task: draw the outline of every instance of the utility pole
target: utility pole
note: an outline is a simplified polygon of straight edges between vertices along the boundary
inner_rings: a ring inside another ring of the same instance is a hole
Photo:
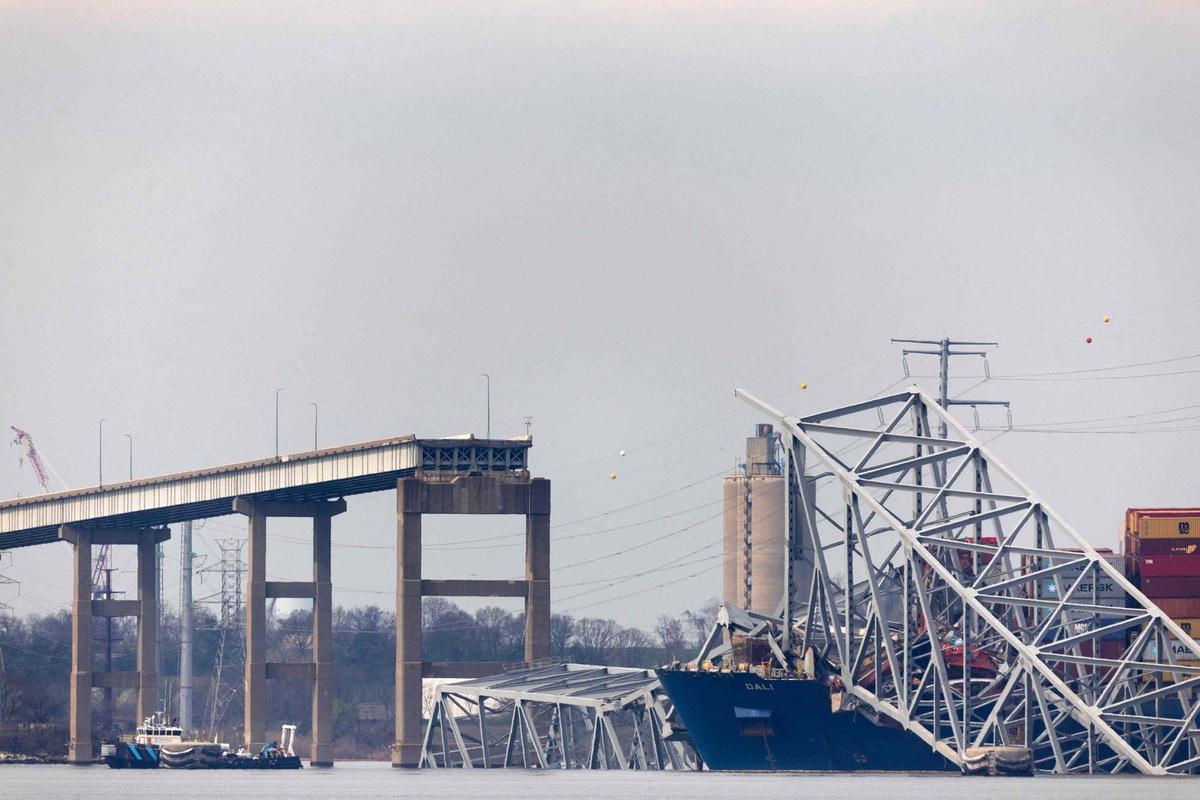
[[[193,661],[192,640],[193,618],[192,595],[193,563],[192,536],[192,521],[183,522],[180,543],[180,643],[179,694],[179,724],[186,736],[193,728]]]
[[[309,404],[314,408],[313,427],[313,432],[314,440],[313,449],[318,450],[318,432],[319,410],[319,405],[315,402],[310,401]]]
[[[102,418],[99,422],[99,442],[98,469],[99,475],[98,482],[98,486],[102,488],[103,486],[103,431],[106,418]]]
[[[282,387],[275,390],[275,453],[277,460],[279,456],[279,395],[284,390]]]
[[[934,346],[938,349],[903,349],[902,354],[906,378],[910,375],[907,363],[907,355],[933,355],[939,357],[939,387],[938,402],[940,406],[948,410],[951,406],[958,405],[975,407],[981,405],[995,405],[1009,407],[1009,400],[953,399],[949,397],[949,386],[950,358],[957,356],[977,356],[983,358],[985,375],[990,377],[986,350],[955,350],[954,347],[999,347],[997,342],[957,341],[946,338],[939,340],[903,339],[892,338],[891,342]],[[939,424],[939,438],[948,438],[948,428],[944,421]]]
[[[485,435],[486,439],[490,440],[490,376],[488,373],[481,373],[481,376],[485,378],[486,384],[486,402],[487,414],[486,433]]]

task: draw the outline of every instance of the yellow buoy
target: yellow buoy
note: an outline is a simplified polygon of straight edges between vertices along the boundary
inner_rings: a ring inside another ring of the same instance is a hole
[[[615,480],[617,477],[617,473],[615,472],[611,472],[609,476],[611,480]]]
[[[807,383],[802,383],[800,388],[803,390],[806,390],[808,385]]]
[[[1104,323],[1108,323],[1110,322],[1110,318],[1107,314],[1103,317],[1103,321]]]

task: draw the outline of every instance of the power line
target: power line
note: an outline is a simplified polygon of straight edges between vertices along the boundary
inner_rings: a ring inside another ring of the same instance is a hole
[[[702,519],[684,527],[668,533],[622,549],[599,556],[552,568],[556,571],[561,571],[586,565],[634,551],[694,529],[703,523],[711,521],[723,516],[724,510],[716,514]]]
[[[698,510],[710,507],[722,503],[724,498],[719,499],[701,504],[660,516],[618,526],[580,533],[556,537],[552,540],[555,543],[584,538],[638,527],[676,517]],[[489,548],[472,546],[462,547],[458,546],[472,542],[492,541],[517,537],[524,537],[524,531],[513,534],[505,534],[497,536],[463,541],[441,545],[429,545],[426,549],[445,550],[464,550],[485,549]],[[524,542],[519,542],[512,545],[497,545],[501,547],[521,546]]]
[[[1127,364],[1085,369],[1019,374],[1006,377],[1012,379],[1081,374],[1114,371],[1145,366],[1152,366],[1196,359],[1200,357],[1200,353],[1170,358],[1150,361],[1134,362]]]
[[[1147,378],[1176,376],[1196,374],[1200,373],[1200,369],[1193,369],[1131,375],[1119,375],[1076,377],[1030,377],[1008,376],[993,376],[991,380],[1002,381],[1045,382],[1072,382],[1095,381],[1136,380]]]
[[[722,565],[716,565],[698,571],[686,576],[680,578],[665,582],[634,592],[623,595],[625,598],[637,596],[671,585],[676,584],[697,577],[720,567]],[[566,613],[596,606],[607,602],[611,602],[611,598],[606,598],[582,605],[560,610],[560,613]]]
[[[1021,426],[1025,428],[1032,428],[1062,425],[1083,424],[1097,422],[1102,422],[1134,419],[1140,417],[1157,415],[1200,408],[1200,404],[1190,404],[1188,405],[1146,412],[1137,412],[1130,414],[1105,417],[1035,423],[1026,423]]]

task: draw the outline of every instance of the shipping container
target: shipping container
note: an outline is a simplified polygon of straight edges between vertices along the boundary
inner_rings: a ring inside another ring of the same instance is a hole
[[[1099,657],[1106,659],[1118,659],[1125,651],[1126,647],[1126,643],[1123,635],[1116,639],[1105,639],[1100,642]],[[1082,641],[1080,645],[1081,654],[1086,657],[1092,656],[1092,641]]]
[[[1183,517],[1155,518],[1144,518],[1139,521],[1138,538],[1142,540],[1191,538],[1200,533],[1200,516],[1189,516]]]
[[[1171,643],[1172,654],[1177,662],[1197,659],[1196,653],[1194,652],[1182,642],[1173,640]],[[1156,641],[1150,641],[1145,648],[1144,653],[1148,659],[1153,660],[1158,659],[1158,647]]]
[[[1177,624],[1190,636],[1194,638],[1200,634],[1200,618],[1184,618],[1172,619]]]
[[[1177,539],[1181,537],[1200,536],[1200,508],[1133,508],[1127,510],[1125,527],[1127,550],[1130,536],[1135,536],[1140,539]]]
[[[1139,560],[1137,573],[1144,578],[1154,576],[1200,576],[1200,557],[1185,556],[1162,556],[1144,557]]]
[[[1173,673],[1169,672],[1162,674],[1162,680],[1168,684],[1193,678],[1200,677],[1200,673],[1196,672],[1180,673]],[[1181,660],[1177,662],[1180,666],[1200,668],[1200,660]],[[1139,678],[1143,681],[1149,681],[1152,676],[1157,676],[1157,673],[1145,673]]]
[[[1142,558],[1158,556],[1173,556],[1200,555],[1200,537],[1194,535],[1193,537],[1173,539],[1147,539],[1143,540],[1135,537],[1130,540],[1131,545],[1127,547],[1127,553],[1136,558]]]
[[[1098,605],[1121,607],[1126,606],[1127,594],[1114,579],[1105,573],[1101,573],[1098,581],[1093,581],[1092,575],[1082,581],[1074,594],[1074,599],[1090,602],[1095,582],[1096,601]],[[1068,589],[1077,580],[1084,570],[1084,565],[1079,565],[1058,573],[1064,590]],[[1114,553],[1109,549],[1097,549],[1098,553],[1121,574],[1127,574],[1123,557]],[[1057,586],[1053,578],[1041,579],[1040,597],[1047,599],[1057,599],[1058,594]],[[1048,566],[1048,562],[1026,554],[1022,559],[1022,567],[1027,573]],[[1082,552],[1074,549],[1064,549],[1064,552]]]
[[[1200,618],[1200,597],[1173,598],[1153,598],[1152,600],[1165,614],[1173,619],[1191,619]]]
[[[1200,598],[1200,577],[1190,576],[1150,576],[1142,575],[1140,581],[1140,590],[1153,601],[1156,597],[1169,598]]]

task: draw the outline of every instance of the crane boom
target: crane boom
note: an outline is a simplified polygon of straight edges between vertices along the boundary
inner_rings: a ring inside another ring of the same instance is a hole
[[[44,492],[50,492],[50,477],[49,472],[29,433],[15,426],[9,426],[15,434],[12,444],[22,446],[26,452],[26,456],[35,474],[37,480]]]

